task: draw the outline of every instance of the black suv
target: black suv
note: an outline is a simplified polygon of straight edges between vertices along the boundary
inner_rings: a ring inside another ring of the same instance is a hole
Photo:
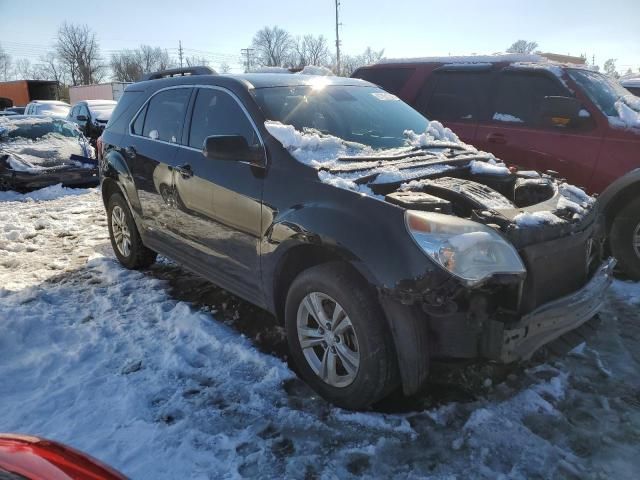
[[[265,309],[284,321],[293,365],[301,377],[325,398],[345,408],[366,408],[399,386],[408,394],[418,391],[428,377],[430,358],[473,358],[507,362],[530,358],[538,348],[595,316],[609,283],[614,260],[602,261],[602,226],[593,200],[582,192],[547,175],[511,171],[493,157],[460,142],[450,130],[428,120],[394,96],[363,80],[293,74],[220,75],[199,68],[155,73],[147,80],[128,86],[103,134],[104,155],[100,165],[103,197],[113,249],[120,262],[128,268],[147,268],[160,252],[237,295]]]

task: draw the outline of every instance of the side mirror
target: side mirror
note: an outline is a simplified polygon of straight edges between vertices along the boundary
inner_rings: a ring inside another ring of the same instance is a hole
[[[88,119],[86,115],[79,115],[76,117],[77,121],[84,122],[86,122]]]
[[[580,119],[580,110],[583,109],[581,102],[575,98],[559,96],[545,96],[542,102],[541,109],[541,117],[545,125],[556,127],[563,127],[574,126],[578,124]]]
[[[203,155],[208,158],[214,160],[226,160],[247,162],[253,164],[262,165],[263,157],[263,152],[262,148],[251,147],[243,135],[217,135],[207,137],[204,142],[203,149]]]

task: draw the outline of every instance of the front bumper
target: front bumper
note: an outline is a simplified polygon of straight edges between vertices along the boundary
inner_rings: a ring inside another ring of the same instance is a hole
[[[99,185],[98,167],[92,168],[66,167],[68,168],[52,169],[36,173],[16,171],[8,169],[0,169],[0,184],[5,184],[9,189],[24,190],[31,190],[57,184],[62,184],[63,186],[92,185]]]
[[[504,328],[501,339],[501,347],[498,359],[504,363],[529,359],[537,349],[566,333],[577,328],[590,319],[598,312],[604,299],[604,294],[612,282],[613,269],[616,263],[616,259],[610,258],[599,267],[599,268],[588,283],[581,289],[571,294],[540,306],[520,319],[517,323]]]

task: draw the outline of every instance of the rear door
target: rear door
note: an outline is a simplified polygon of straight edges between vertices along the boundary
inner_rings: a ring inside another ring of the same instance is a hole
[[[191,87],[178,87],[158,91],[148,100],[131,122],[129,140],[124,149],[133,178],[142,213],[142,219],[145,229],[152,233],[164,235],[175,217],[175,201],[173,179],[173,169],[177,164],[178,145],[182,135],[185,116],[192,91]]]
[[[580,118],[576,124],[559,123],[552,125],[542,117],[542,102],[546,96],[573,97],[573,93],[552,73],[545,71],[504,70],[498,74],[491,95],[490,116],[478,126],[474,143],[478,148],[492,153],[502,160],[525,168],[541,171],[553,170],[568,178],[571,182],[581,186],[588,186],[597,161],[598,155],[602,142],[602,133],[598,130],[590,112],[584,106],[580,113]]]
[[[228,90],[213,86],[198,88],[189,121],[190,128],[185,140],[186,146],[180,149],[177,163],[179,167],[175,172],[176,219],[173,225],[174,234],[180,236],[190,248],[192,258],[197,259],[198,266],[207,266],[206,275],[217,284],[247,299],[259,304],[263,303],[260,282],[259,243],[261,236],[261,205],[264,169],[234,160],[211,160],[202,154],[205,138],[214,135],[243,135],[250,146],[260,146],[262,142],[253,123],[237,98]]]
[[[439,69],[431,75],[420,92],[416,101],[416,108],[429,119],[441,121],[445,126],[450,128],[465,142],[470,144],[474,143],[478,123],[487,110],[488,104],[488,92],[490,88],[490,74],[486,68],[467,67],[463,69],[456,67]]]

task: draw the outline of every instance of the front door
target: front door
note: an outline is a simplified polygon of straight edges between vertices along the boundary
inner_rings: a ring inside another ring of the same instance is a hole
[[[585,187],[589,185],[598,157],[602,142],[602,136],[589,112],[583,108],[576,124],[570,124],[558,119],[558,124],[551,124],[542,115],[542,102],[546,96],[572,96],[571,92],[556,78],[547,72],[504,71],[499,74],[491,97],[491,106],[489,118],[478,126],[474,143],[477,148],[490,152],[503,161],[529,169],[544,172],[548,170],[557,171],[572,183]]]
[[[198,89],[191,115],[187,146],[179,150],[174,178],[176,199],[176,219],[173,225],[174,233],[182,238],[200,264],[207,266],[207,276],[217,284],[247,299],[259,304],[263,304],[260,276],[259,248],[261,233],[261,204],[264,169],[234,160],[211,160],[202,154],[205,138],[212,135],[244,135],[249,145],[260,145],[260,139],[254,126],[236,98],[230,92],[218,87],[203,87]]]

